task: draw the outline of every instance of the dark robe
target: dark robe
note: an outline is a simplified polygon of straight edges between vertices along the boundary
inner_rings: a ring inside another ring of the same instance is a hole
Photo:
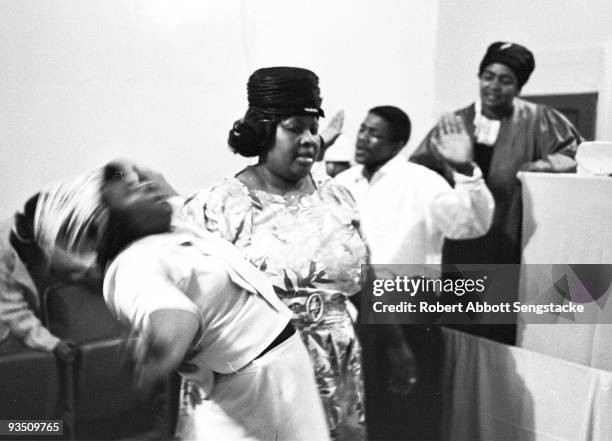
[[[492,226],[489,232],[481,238],[468,240],[447,240],[444,247],[443,262],[456,264],[469,263],[520,263],[522,207],[520,184],[516,176],[521,167],[527,163],[541,159],[548,159],[552,165],[554,172],[566,172],[575,170],[575,163],[572,159],[582,138],[569,121],[557,111],[549,107],[532,103],[516,98],[510,115],[502,119],[498,137],[493,147],[476,143],[474,136],[474,124],[475,108],[473,104],[454,113],[462,117],[474,146],[474,160],[480,167],[496,204]],[[445,177],[450,184],[454,185],[451,171],[436,151],[435,146],[439,141],[439,131],[436,126],[428,134],[410,158],[411,161],[424,165]]]
[[[475,104],[459,110],[454,113],[462,117],[474,147],[474,160],[479,166],[496,203],[491,230],[481,238],[464,240],[445,240],[443,251],[443,264],[519,264],[521,259],[522,196],[517,173],[524,164],[545,158],[552,166],[552,172],[574,172],[576,164],[573,158],[582,139],[579,133],[563,115],[550,107],[532,103],[516,98],[512,110],[507,117],[502,118],[497,139],[493,146],[476,143],[474,131]],[[452,171],[437,152],[435,147],[439,142],[439,130],[436,125],[428,134],[413,154],[410,159],[439,173],[453,186]],[[516,339],[516,325],[466,325],[452,327],[477,335],[508,344],[514,344]],[[507,301],[512,302],[518,299],[519,267],[507,268],[511,273],[505,288]]]

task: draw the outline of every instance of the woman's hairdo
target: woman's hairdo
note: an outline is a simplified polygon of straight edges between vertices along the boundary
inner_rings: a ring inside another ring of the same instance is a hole
[[[280,120],[294,116],[310,116],[319,117],[325,115],[321,107],[322,100],[318,83],[318,78],[311,70],[295,67],[271,67],[256,70],[249,78],[247,85],[247,92],[249,108],[243,118],[235,122],[229,133],[228,142],[233,151],[247,157],[257,156],[263,153],[274,137],[277,124]]]
[[[278,120],[269,118],[265,115],[249,109],[244,118],[236,121],[229,132],[228,139],[228,144],[233,151],[245,157],[251,157],[258,156],[263,153],[274,137]]]

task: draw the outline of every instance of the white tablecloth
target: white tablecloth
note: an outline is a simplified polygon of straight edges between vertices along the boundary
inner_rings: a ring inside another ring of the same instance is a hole
[[[519,173],[523,192],[523,264],[583,264],[612,263],[612,177],[590,177],[566,174]],[[556,324],[552,325],[528,324],[519,328],[518,346],[582,364],[612,371],[612,324]],[[528,301],[539,293],[538,284],[550,282],[551,275],[541,271],[541,268],[524,265],[521,274],[520,300]],[[592,321],[602,323],[612,323],[612,304],[611,287],[606,298],[610,300],[601,306],[590,304]],[[560,317],[557,323],[570,323]]]
[[[456,331],[445,329],[443,333],[446,353],[443,377],[443,392],[445,416],[443,429],[445,441],[609,441],[612,437],[612,372],[596,369],[517,347],[512,347]]]

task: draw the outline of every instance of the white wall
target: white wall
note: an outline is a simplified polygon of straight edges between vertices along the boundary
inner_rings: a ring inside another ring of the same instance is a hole
[[[329,115],[340,107],[347,110],[347,136],[352,140],[368,107],[381,104],[395,104],[405,109],[414,121],[415,140],[421,137],[429,125],[434,93],[433,60],[436,39],[437,1],[421,0],[336,1],[266,0],[181,1],[177,0],[0,0],[0,173],[0,215],[9,215],[45,183],[95,167],[116,156],[128,157],[163,171],[180,192],[191,192],[238,171],[246,162],[228,151],[225,139],[231,124],[246,111],[246,79],[255,68],[272,64],[297,65],[311,68],[320,76],[325,109]]]
[[[558,93],[599,92],[597,138],[612,139],[612,86],[609,79],[612,75],[612,2],[608,0],[517,0],[510,2],[501,2],[489,0],[439,0],[439,26],[436,55],[436,97],[432,119],[440,112],[467,105],[477,96],[477,69],[488,45],[496,40],[513,41],[524,45],[534,52],[536,63],[535,72],[523,90],[523,94],[553,94]]]

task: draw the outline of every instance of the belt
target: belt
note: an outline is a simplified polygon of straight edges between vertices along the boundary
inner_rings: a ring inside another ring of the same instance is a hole
[[[268,352],[287,340],[293,335],[294,335],[296,331],[294,326],[289,322],[285,327],[273,341],[254,359],[259,359]]]
[[[288,339],[295,334],[296,328],[289,322],[285,327],[271,343],[256,357],[252,361],[256,360],[260,358],[273,349]],[[183,372],[189,372],[185,369],[188,368],[197,369],[194,364],[190,363],[184,363],[180,366]],[[234,375],[231,373],[221,373],[213,371],[215,378],[219,378],[223,377],[227,375]]]

